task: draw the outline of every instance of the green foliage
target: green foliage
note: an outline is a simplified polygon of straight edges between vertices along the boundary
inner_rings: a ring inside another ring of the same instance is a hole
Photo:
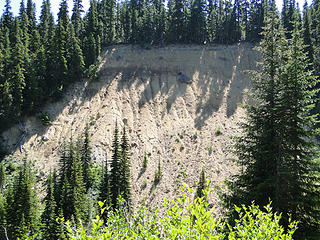
[[[1,162],[5,157],[8,153],[5,147],[6,146],[2,146],[4,145],[0,142],[0,164]]]
[[[10,239],[15,239],[23,236],[27,234],[34,234],[38,232],[39,228],[39,213],[38,202],[35,184],[35,178],[30,161],[24,158],[24,163],[20,166],[16,174],[12,183],[8,187],[6,191],[6,224],[8,233]]]
[[[154,185],[157,185],[160,181],[162,177],[162,175],[161,164],[160,159],[159,159],[157,168],[155,172],[154,179]]]
[[[39,115],[39,118],[41,122],[43,125],[44,126],[50,126],[52,123],[48,114],[42,113]]]
[[[128,138],[126,133],[126,129],[124,126],[123,129],[121,141],[121,152],[120,169],[120,173],[121,173],[119,181],[120,183],[120,194],[129,206],[131,206],[131,179],[130,168],[129,149],[129,145]]]
[[[287,240],[291,240],[294,233],[297,230],[298,222],[289,220],[287,234],[284,228],[280,223],[281,221],[281,214],[273,213],[272,210],[271,203],[266,206],[264,211],[261,211],[257,205],[253,204],[247,207],[243,206],[241,208],[236,206],[234,208],[240,218],[235,220],[235,226],[229,226],[230,232],[228,239],[232,240],[239,239],[252,239],[259,240],[272,239]]]
[[[187,196],[192,194],[191,188],[184,191],[189,194],[183,194],[181,197],[169,202],[166,199],[164,204],[165,212],[160,216],[157,210],[153,211],[142,206],[133,214],[129,215],[125,208],[121,208],[115,211],[109,212],[109,217],[107,221],[98,216],[92,220],[91,229],[87,229],[86,226],[81,225],[77,227],[73,226],[71,222],[65,222],[68,231],[68,235],[72,240],[89,239],[174,239],[238,239],[259,239],[263,240],[268,239],[273,239],[290,240],[297,227],[297,222],[291,222],[287,233],[280,224],[281,215],[273,214],[270,205],[265,207],[266,211],[262,211],[254,203],[247,207],[244,206],[240,208],[235,206],[235,208],[238,213],[237,225],[233,226],[226,225],[222,219],[216,217],[214,213],[214,208],[210,208],[208,203],[200,198],[192,200]],[[104,211],[108,211],[102,202],[98,202],[101,208],[101,215],[103,215]]]
[[[78,223],[85,220],[89,209],[87,209],[87,203],[86,186],[84,181],[83,164],[82,160],[85,156],[83,151],[83,145],[79,139],[75,144],[72,139],[72,137],[67,146],[65,143],[61,152],[60,161],[59,178],[56,183],[54,188],[55,196],[55,200],[57,204],[57,209],[61,209],[64,217],[69,220],[69,219],[73,218],[76,223]]]
[[[97,64],[91,64],[87,69],[84,74],[85,74],[85,75],[90,81],[94,81],[93,82],[98,80],[99,79],[98,66]]]
[[[217,130],[216,128],[215,135],[218,136],[222,135],[222,132],[220,128],[218,128]]]
[[[198,181],[196,192],[195,194],[195,198],[201,198],[205,197],[205,194],[207,190],[208,185],[207,182],[205,175],[205,172],[203,168],[200,174],[199,183]]]
[[[118,201],[118,197],[121,195],[126,202],[129,207],[131,204],[130,166],[129,155],[129,145],[127,137],[125,128],[124,127],[121,139],[121,144],[119,138],[119,132],[117,122],[116,124],[114,134],[114,138],[112,148],[113,146],[112,152],[113,152],[111,164],[110,183],[111,201],[111,205],[113,208],[117,208]],[[105,180],[103,186],[107,187],[107,181],[109,181],[108,170],[108,165],[106,165],[105,170]],[[101,200],[106,200],[106,198]],[[107,191],[107,189],[104,190]]]
[[[89,127],[87,123],[84,134],[84,138],[83,143],[81,149],[81,157],[83,176],[83,180],[86,186],[86,191],[90,190],[89,189],[92,185],[93,180],[91,175],[92,161],[91,157],[92,153],[92,150],[90,144],[89,131]]]
[[[233,204],[243,204],[247,205],[253,200],[260,206],[267,204],[268,199],[272,200],[274,208],[283,213],[282,223],[286,226],[290,225],[289,215],[296,219],[300,222],[300,227],[296,234],[298,238],[318,238],[320,228],[319,223],[320,213],[319,208],[320,204],[319,199],[320,193],[318,188],[319,176],[319,166],[313,161],[317,156],[313,127],[316,121],[316,116],[312,115],[310,111],[313,107],[314,90],[310,90],[318,82],[308,68],[308,63],[302,42],[302,34],[299,30],[298,16],[294,15],[293,30],[290,34],[290,45],[286,39],[275,9],[269,11],[263,34],[264,37],[260,44],[259,51],[262,57],[262,61],[259,65],[260,69],[253,73],[253,84],[254,96],[258,104],[251,106],[247,106],[247,118],[245,123],[241,124],[243,135],[237,138],[234,152],[237,157],[237,162],[242,171],[227,182],[232,193],[224,199],[230,210],[234,214]]]
[[[54,174],[50,173],[47,179],[46,186],[46,195],[44,199],[44,201],[45,207],[41,217],[43,238],[46,239],[50,240],[59,239],[59,234],[57,230],[59,229],[58,223],[56,221],[57,217],[57,204],[55,199],[54,186],[54,181],[56,181],[55,176],[55,172]]]
[[[144,154],[142,167],[145,169],[146,167],[147,169],[148,162],[148,158],[146,152]]]
[[[110,185],[111,191],[111,195],[112,205],[113,207],[117,207],[118,199],[118,197],[120,193],[120,185],[119,181],[121,173],[120,170],[121,152],[119,140],[119,131],[118,126],[116,121],[116,124],[114,132],[114,133],[112,149],[112,153],[111,170],[110,179],[111,187]]]

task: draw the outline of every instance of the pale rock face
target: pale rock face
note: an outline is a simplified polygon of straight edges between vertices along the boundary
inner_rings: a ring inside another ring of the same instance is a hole
[[[239,134],[237,125],[244,115],[244,110],[239,106],[247,101],[247,93],[250,86],[250,80],[246,71],[255,68],[258,55],[248,43],[229,46],[218,45],[214,46],[175,45],[147,50],[129,46],[116,46],[107,48],[102,55],[102,61],[99,67],[100,79],[97,83],[82,81],[73,85],[61,101],[46,106],[41,110],[49,115],[52,124],[46,127],[35,117],[28,118],[23,121],[26,131],[24,150],[33,159],[37,159],[36,166],[47,172],[55,166],[59,158],[59,147],[72,135],[74,139],[84,130],[86,123],[90,124],[90,133],[95,161],[101,162],[111,158],[112,137],[116,120],[120,126],[126,126],[131,146],[131,168],[134,204],[145,202],[156,206],[166,197],[170,199],[177,194],[178,186],[184,182],[194,187],[204,166],[208,178],[215,184],[219,184],[232,173],[237,170],[228,159],[232,157],[228,150],[232,143],[230,137]],[[17,125],[1,134],[8,147],[14,149],[21,134]],[[158,186],[152,191],[154,173],[160,159],[163,176]],[[142,160],[145,152],[150,154],[147,169],[142,172]],[[190,78],[192,82],[188,84],[176,80],[179,72]],[[25,155],[17,149],[13,153],[20,157]],[[215,203],[218,197],[213,192],[211,201]],[[219,128],[221,135],[215,134]],[[146,181],[148,186],[142,187]]]

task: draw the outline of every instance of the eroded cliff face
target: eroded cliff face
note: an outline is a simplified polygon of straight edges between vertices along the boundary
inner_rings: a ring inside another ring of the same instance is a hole
[[[110,159],[113,132],[116,120],[120,127],[126,125],[131,145],[131,164],[133,199],[135,203],[159,204],[164,197],[171,198],[177,193],[178,187],[184,182],[194,187],[203,167],[208,177],[214,184],[219,184],[236,169],[229,160],[231,154],[227,151],[233,141],[229,138],[239,133],[237,123],[244,117],[244,110],[239,106],[246,101],[250,82],[247,70],[255,68],[258,55],[248,43],[229,46],[210,46],[176,45],[148,50],[130,46],[116,46],[105,49],[99,68],[100,81],[89,83],[85,81],[74,84],[61,101],[45,106],[42,111],[50,116],[53,125],[47,127],[43,126],[38,118],[32,117],[22,120],[26,131],[22,154],[16,146],[22,133],[16,125],[2,134],[5,144],[20,158],[26,154],[37,161],[36,165],[46,173],[55,166],[59,158],[59,148],[65,139],[69,139],[71,135],[75,138],[84,131],[86,123],[90,124],[90,133],[95,161],[103,161],[106,157]],[[161,163],[163,176],[156,188],[152,188],[154,175],[159,160]],[[191,85],[179,81],[179,75],[183,74],[192,80]],[[148,166],[144,172],[142,164],[144,153],[149,155]],[[217,198],[213,193],[212,202]]]

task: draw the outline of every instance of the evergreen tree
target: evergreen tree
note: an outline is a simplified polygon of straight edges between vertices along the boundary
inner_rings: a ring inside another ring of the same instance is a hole
[[[128,139],[126,135],[126,130],[124,126],[121,141],[121,158],[119,163],[120,167],[120,177],[119,181],[120,185],[120,191],[121,195],[126,202],[129,207],[131,204],[131,192],[130,173],[130,169],[129,150],[129,146]]]
[[[313,139],[315,133],[312,129],[316,122],[316,116],[310,116],[315,92],[309,90],[309,86],[314,86],[319,81],[314,78],[312,72],[305,70],[309,63],[304,52],[303,40],[300,28],[300,22],[299,17],[296,12],[293,17],[293,30],[291,34],[291,40],[285,52],[286,63],[281,70],[281,83],[282,90],[279,97],[280,103],[280,118],[279,125],[281,125],[280,154],[281,158],[278,162],[279,180],[279,192],[276,197],[275,204],[279,211],[289,213],[293,219],[298,219],[300,223],[300,227],[296,234],[301,238],[307,238],[314,237],[315,239],[320,237],[320,224],[318,220],[320,219],[320,192],[318,186],[319,178],[319,171],[314,171],[314,168],[319,169],[319,165],[312,161],[317,157],[316,149],[317,145]],[[284,219],[288,218],[284,215]]]
[[[205,191],[207,187],[206,184],[205,172],[203,168],[200,174],[200,177],[197,187],[195,195],[195,198],[200,198],[205,197],[204,192]]]
[[[216,2],[209,1],[208,6],[208,11],[207,9],[208,15],[206,27],[207,35],[207,39],[209,42],[213,42],[216,40],[217,32],[218,28],[217,9],[218,4],[216,0],[214,1]]]
[[[12,29],[13,23],[13,14],[11,10],[11,2],[10,0],[6,0],[4,8],[4,10],[3,14],[1,18],[1,22],[2,28],[5,28],[9,30]],[[10,34],[10,40],[12,40],[12,34]]]
[[[123,31],[123,43],[128,43],[130,42],[132,33],[130,32],[132,31],[131,26],[131,21],[130,8],[129,4],[125,1],[124,3],[123,1],[121,8],[120,7],[121,15],[121,23]]]
[[[29,34],[31,35],[36,28],[36,16],[35,11],[36,13],[35,4],[31,1],[33,0],[27,0],[27,4],[26,11],[28,17],[28,21],[29,25],[28,30]]]
[[[313,47],[310,30],[310,14],[307,2],[305,1],[303,8],[303,42],[305,46],[305,51],[307,52],[307,56],[311,64],[312,62],[313,64]]]
[[[12,55],[12,67],[10,73],[10,77],[9,81],[10,87],[10,92],[12,95],[12,100],[11,119],[9,115],[9,119],[13,120],[13,117],[18,118],[22,115],[22,107],[24,99],[23,98],[23,91],[25,87],[25,69],[23,68],[26,57],[26,50],[24,45],[21,40],[22,31],[21,31],[18,19],[15,19],[14,25],[14,29],[15,37],[13,42],[14,44]]]
[[[0,226],[5,226],[6,224],[6,218],[5,220],[6,214],[5,197],[3,193],[1,191],[0,196]],[[5,231],[6,230],[2,229],[0,231],[0,237],[3,239],[5,239],[6,235],[5,237]]]
[[[82,77],[84,72],[85,66],[84,59],[81,47],[80,46],[80,42],[73,30],[73,27],[71,27],[71,35],[69,51],[68,64],[68,70],[70,82],[74,82],[79,81]]]
[[[308,65],[303,49],[301,34],[297,29],[299,23],[295,22],[290,46],[284,39],[283,32],[279,26],[277,15],[274,10],[269,11],[261,43],[259,48],[262,58],[259,71],[255,71],[253,77],[253,83],[257,105],[247,107],[247,121],[241,125],[245,134],[237,139],[235,150],[241,170],[240,174],[236,175],[233,181],[229,182],[229,187],[232,193],[227,199],[229,207],[233,204],[249,204],[253,201],[262,206],[267,204],[270,198],[275,210],[283,213],[283,224],[288,224],[288,214],[301,222],[299,234],[301,238],[303,233],[316,234],[319,229],[318,223],[319,215],[319,191],[316,184],[319,180],[317,176],[318,172],[313,170],[319,168],[314,165],[315,149],[312,126],[315,122],[314,116],[309,116],[314,92],[307,91],[309,86],[315,84],[315,79],[304,67]]]
[[[181,0],[174,0],[174,5],[173,5],[171,21],[169,23],[169,37],[168,41],[171,42],[175,42],[179,43],[183,42],[185,34],[185,30],[184,9],[184,2]]]
[[[315,72],[318,77],[320,76],[320,1],[318,0],[313,0],[312,5],[312,15],[311,13],[312,19],[312,24],[311,22],[312,28],[312,34],[314,41],[314,68]]]
[[[283,27],[287,30],[286,32],[286,36],[287,38],[291,38],[291,33],[293,29],[293,15],[295,11],[295,0],[283,0],[283,3],[281,15],[282,15],[281,18],[283,25]]]
[[[86,30],[86,36],[84,40],[84,53],[86,66],[88,67],[96,62],[96,58],[99,56],[100,52],[100,47],[101,42],[99,34],[99,24],[98,19],[97,4],[96,0],[91,0],[90,3],[90,7],[88,11]]]
[[[57,216],[57,206],[55,198],[54,187],[54,181],[53,176],[55,175],[50,172],[46,182],[46,195],[44,199],[44,201],[45,207],[41,217],[42,227],[42,231],[43,237],[44,239],[53,240],[59,239],[59,237],[57,233],[57,229],[59,228],[57,221],[56,222]]]
[[[83,180],[86,186],[86,190],[87,192],[92,185],[92,183],[91,174],[90,174],[92,166],[92,160],[91,158],[92,152],[90,144],[89,131],[89,127],[87,123],[84,134],[84,140],[83,145],[81,151],[81,158],[83,173]]]
[[[189,35],[191,39],[192,42],[197,43],[203,43],[206,38],[206,24],[205,9],[206,5],[205,1],[201,0],[193,0],[191,6],[191,13],[189,27],[189,31],[190,31]]]
[[[76,222],[84,221],[86,216],[87,211],[86,206],[86,192],[85,185],[83,181],[83,176],[81,156],[80,149],[81,151],[80,142],[79,140],[76,145],[75,145],[71,137],[68,146],[64,146],[61,154],[60,161],[60,170],[59,172],[60,178],[58,183],[54,190],[57,193],[55,198],[58,206],[58,210],[61,207],[64,218],[69,220],[73,217]]]
[[[73,0],[74,5],[73,6],[72,15],[71,20],[75,34],[75,35],[78,39],[83,33],[82,34],[83,28],[83,22],[80,14],[84,12],[82,4],[82,0]]]
[[[111,197],[111,192],[110,177],[109,166],[107,158],[105,160],[105,164],[103,167],[103,177],[100,188],[99,199],[100,201],[104,202],[104,207],[108,207],[112,206]],[[105,211],[103,216],[105,220],[107,219],[108,215],[108,211]]]
[[[40,19],[39,27],[39,31],[41,38],[43,42],[48,42],[49,36],[50,34],[53,30],[54,25],[54,21],[53,16],[50,10],[50,0],[43,0],[41,8]]]
[[[138,1],[136,0],[130,0],[130,17],[131,21],[130,25],[131,25],[130,31],[131,29],[130,43],[136,43],[138,39],[139,35],[138,37],[139,32],[138,27],[138,18],[139,14],[141,17],[141,13],[139,13],[138,6]]]
[[[101,43],[104,45],[111,44],[114,42],[115,34],[115,19],[116,1],[112,0],[102,0],[100,4],[99,3],[97,12],[99,21],[101,28],[100,32],[101,38]]]
[[[54,188],[55,197],[58,208],[62,210],[62,214],[66,219],[70,219],[72,215],[72,194],[71,190],[70,181],[72,173],[73,155],[73,145],[72,140],[68,146],[64,143],[62,147],[61,153],[59,161],[59,179],[55,187]]]
[[[57,90],[62,88],[68,84],[68,67],[67,63],[68,55],[68,41],[70,38],[70,26],[68,12],[68,7],[67,2],[68,1],[64,0],[60,2],[60,7],[58,15],[58,22],[55,33],[55,40],[52,54],[53,53],[55,58],[55,62],[53,66],[53,80],[51,85],[53,90]]]
[[[75,154],[72,169],[71,187],[72,197],[72,214],[77,224],[84,221],[86,216],[87,209],[85,208],[87,207],[86,202],[86,196],[85,192],[86,192],[85,184],[83,180],[82,163],[80,158],[79,143],[74,154]]]
[[[39,46],[36,52],[35,51],[35,56],[32,62],[32,80],[31,91],[30,95],[32,96],[31,103],[31,105],[34,109],[35,110],[39,108],[41,104],[41,103],[45,102],[43,101],[49,97],[44,94],[45,92],[46,94],[49,90],[47,84],[47,79],[48,75],[47,68],[47,56],[46,47],[43,43],[42,45],[39,41]],[[38,31],[35,31],[35,35],[39,35]],[[40,37],[38,39],[41,41]]]
[[[116,124],[114,134],[112,149],[112,156],[111,167],[110,182],[111,188],[110,186],[111,194],[111,199],[112,207],[116,208],[118,204],[118,197],[121,192],[121,187],[119,182],[121,174],[120,164],[121,158],[121,152],[119,140],[119,132],[117,122]]]
[[[38,220],[38,202],[35,187],[35,181],[34,174],[31,168],[31,163],[26,159],[24,159],[24,163],[20,168],[17,175],[14,179],[13,188],[9,188],[6,201],[7,203],[6,210],[7,208],[7,214],[6,218],[7,220],[8,234],[10,239],[16,239],[23,236],[27,234],[34,234],[38,232],[39,223]]]
[[[121,3],[117,3],[116,6],[115,26],[115,37],[114,42],[117,43],[123,43],[124,41],[124,31],[122,22],[121,22],[123,14],[122,11],[121,7]]]
[[[4,165],[1,163],[0,164],[0,193],[2,193],[2,191],[4,188],[6,181],[6,173]]]
[[[261,34],[265,16],[265,6],[263,1],[261,0],[254,0],[250,2],[249,7],[249,12],[248,25],[247,30],[248,28],[247,34],[246,32],[248,42],[249,41],[258,41],[260,40],[262,35],[259,35]]]

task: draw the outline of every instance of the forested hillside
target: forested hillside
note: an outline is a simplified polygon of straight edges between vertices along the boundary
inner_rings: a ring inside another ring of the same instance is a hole
[[[294,1],[284,1],[281,13],[276,10],[275,1],[231,1],[175,0],[121,1],[91,0],[89,12],[83,13],[81,0],[75,0],[71,16],[66,0],[61,1],[57,19],[50,13],[50,0],[43,0],[40,16],[37,20],[33,0],[21,1],[19,16],[12,16],[10,0],[6,0],[5,9],[0,21],[0,127],[4,140],[0,150],[0,216],[0,238],[17,239],[82,239],[94,235],[100,239],[114,239],[130,237],[134,239],[180,239],[197,237],[223,239],[266,239],[280,236],[284,239],[302,239],[318,239],[320,235],[320,181],[317,137],[320,60],[320,2],[316,0],[309,6],[305,4],[301,13]],[[164,207],[165,211],[159,214],[139,206],[159,206],[165,195],[172,199],[181,194],[178,189],[186,182],[197,189],[191,200],[184,195],[175,202],[167,203]],[[277,215],[273,214],[269,205],[262,213],[252,202],[262,207],[270,203]],[[206,178],[211,180],[214,191],[208,193]],[[247,209],[234,207],[234,204],[252,206]],[[92,221],[99,212],[98,201],[101,209],[100,217]],[[244,110],[238,107],[246,103]],[[216,210],[211,206],[220,204]]]

